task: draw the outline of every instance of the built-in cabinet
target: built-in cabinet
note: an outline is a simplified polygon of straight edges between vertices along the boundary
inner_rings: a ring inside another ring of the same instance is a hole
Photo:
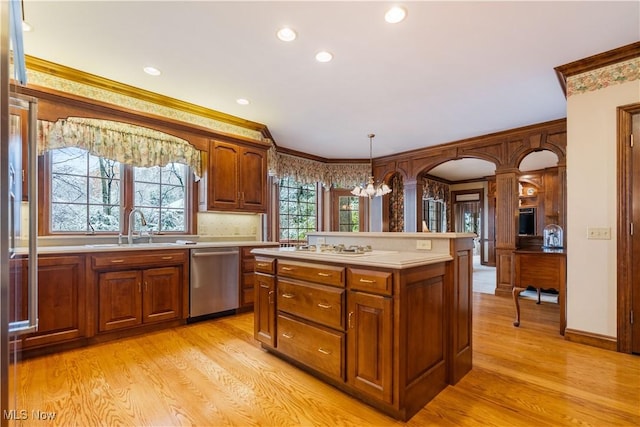
[[[186,251],[179,251],[155,251],[144,254],[125,252],[91,255],[92,269],[97,282],[98,333],[134,327],[147,324],[183,318],[184,276],[188,275],[185,266],[187,260]]]
[[[453,264],[443,262],[404,269],[353,266],[347,263],[308,262],[280,257],[256,256],[255,301],[254,307],[255,337],[267,349],[385,412],[399,419],[407,420],[450,383],[454,383],[471,369],[470,257],[471,243],[451,249],[462,254]],[[453,336],[464,332],[465,337]]]
[[[200,195],[200,210],[238,210],[256,212],[266,212],[267,192],[266,180],[267,176],[267,151],[265,147],[261,146],[222,141],[212,140],[209,147],[208,160],[205,179],[202,179]]]
[[[241,248],[241,258],[240,263],[241,267],[239,285],[239,292],[240,310],[247,310],[252,309],[254,304],[255,280],[255,257],[251,252],[256,246],[245,246]],[[274,244],[272,245],[261,245],[260,247],[278,246],[278,244]]]
[[[67,255],[63,256],[38,256],[38,331],[22,336],[19,344],[24,349],[37,348],[49,345],[62,343],[85,337],[87,332],[86,325],[86,289],[84,285],[85,271],[84,258],[79,255]],[[10,270],[12,280],[16,280],[20,285],[22,293],[18,307],[14,307],[10,313],[11,317],[22,320],[26,318],[27,301],[26,278],[28,273],[25,259],[13,259]]]

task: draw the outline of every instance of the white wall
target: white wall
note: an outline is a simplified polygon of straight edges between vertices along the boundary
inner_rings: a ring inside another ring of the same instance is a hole
[[[612,337],[617,337],[616,247],[617,195],[616,171],[617,129],[617,106],[640,102],[640,80],[605,87],[594,91],[570,95],[567,101],[567,278],[567,328],[579,331],[599,334]],[[611,229],[611,240],[587,240],[587,227],[606,227]]]

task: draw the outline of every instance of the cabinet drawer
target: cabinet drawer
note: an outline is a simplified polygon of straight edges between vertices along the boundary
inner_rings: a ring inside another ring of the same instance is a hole
[[[284,260],[279,260],[277,268],[277,276],[294,278],[323,284],[344,287],[344,267],[320,264],[315,264],[292,261]]]
[[[170,265],[181,264],[187,260],[187,251],[181,250],[176,251],[147,251],[149,252],[138,251],[114,253],[115,252],[97,255],[92,255],[92,266],[94,269],[117,268],[122,266],[131,267],[135,267],[151,265]]]
[[[277,349],[283,353],[306,365],[333,377],[344,380],[344,333],[322,329],[293,319],[281,314],[278,317],[278,332]]]
[[[347,281],[350,289],[354,289],[370,291],[376,293],[388,295],[392,294],[393,277],[391,272],[371,270],[366,269],[348,268],[347,275]]]
[[[259,256],[255,256],[255,271],[268,274],[275,274],[276,259],[272,258],[267,258]]]
[[[300,283],[289,281],[285,279],[279,279],[277,286],[278,291],[277,300],[277,306],[279,310],[338,329],[344,329],[344,317],[343,313],[344,289],[307,283]]]

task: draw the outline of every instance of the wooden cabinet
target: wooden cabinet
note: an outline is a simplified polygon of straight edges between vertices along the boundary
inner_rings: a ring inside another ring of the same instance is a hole
[[[201,210],[237,210],[259,212],[266,212],[267,192],[266,182],[267,176],[267,148],[263,146],[253,146],[215,140],[210,142],[206,175],[201,185],[206,186],[206,191],[200,191],[200,197],[206,200],[200,200]]]
[[[254,304],[254,291],[255,279],[254,275],[255,265],[255,256],[250,252],[257,246],[246,246],[241,248],[241,268],[239,284],[239,293],[240,309],[246,309],[244,310],[252,309]],[[278,243],[271,245],[261,245],[260,248],[271,247],[277,247]]]
[[[284,253],[275,258],[256,256],[255,337],[265,348],[305,369],[345,391],[363,399],[377,408],[398,419],[407,420],[449,384],[453,384],[470,369],[470,305],[469,259],[460,260],[461,268],[445,262],[402,269],[394,269],[353,265],[346,261],[333,263],[308,261]]]
[[[273,275],[261,273],[256,269],[255,277],[254,326],[254,336],[256,340],[271,347],[275,347],[276,343],[276,295],[275,278]]]
[[[356,389],[386,403],[392,403],[393,353],[393,337],[392,304],[392,298],[360,292],[350,291],[348,297],[348,318],[347,341],[348,345],[347,354],[347,382]]]
[[[97,280],[98,322],[98,332],[106,332],[166,321],[184,318],[186,314],[185,304],[188,299],[188,272],[187,267],[188,251],[152,251],[144,253],[134,252],[99,254],[92,256],[92,267]]]
[[[84,256],[80,255],[56,256],[41,256],[38,259],[38,332],[26,335],[22,339],[22,347],[26,349],[39,347],[78,339],[86,336],[86,318],[87,308],[86,297]]]

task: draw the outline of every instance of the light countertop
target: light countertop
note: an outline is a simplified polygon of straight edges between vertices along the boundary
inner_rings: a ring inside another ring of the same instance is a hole
[[[403,269],[442,262],[449,261],[453,259],[449,254],[445,253],[416,252],[402,251],[387,251],[375,250],[369,253],[359,254],[344,254],[321,252],[296,251],[295,248],[257,248],[252,250],[253,254],[272,256],[274,257],[294,259],[304,261],[318,261],[374,267],[380,267],[396,269]]]

